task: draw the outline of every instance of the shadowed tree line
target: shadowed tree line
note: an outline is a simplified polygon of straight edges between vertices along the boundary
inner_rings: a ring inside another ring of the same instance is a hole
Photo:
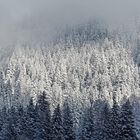
[[[114,95],[113,100],[113,105],[114,106],[110,107],[107,101],[98,100],[94,102],[90,102],[90,104],[84,111],[81,118],[78,130],[78,135],[75,130],[73,121],[74,119],[72,111],[69,103],[67,100],[64,102],[62,107],[58,104],[51,114],[50,105],[46,97],[45,91],[43,94],[38,97],[36,104],[33,103],[33,99],[31,98],[27,107],[20,105],[17,107],[12,106],[12,107],[8,109],[5,107],[1,109],[0,116],[0,140],[77,140],[134,140],[138,140],[135,130],[136,129],[134,123],[133,109],[131,104],[129,100],[126,100],[120,107],[118,104]]]
[[[128,98],[122,105],[118,105],[118,104],[114,95],[113,100],[113,105],[114,106],[110,107],[107,101],[103,101],[99,100],[95,101],[95,103],[91,102],[91,106],[86,109],[82,119],[83,119],[81,134],[79,139],[84,140],[138,140],[138,138],[136,134],[136,130],[134,121],[133,108]]]

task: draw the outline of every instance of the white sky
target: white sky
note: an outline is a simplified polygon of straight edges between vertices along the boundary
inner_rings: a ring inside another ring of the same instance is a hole
[[[132,15],[140,12],[140,7],[139,9],[140,4],[140,0],[0,0],[0,17],[6,19],[6,17],[9,18],[11,17],[13,19],[21,19],[23,16],[36,13],[39,14],[40,12],[44,12],[48,17],[56,18],[62,15],[63,16],[72,17],[77,16],[81,17],[84,16],[91,16],[95,14],[96,15],[97,14],[105,16],[110,15],[116,16],[127,15]]]
[[[108,19],[115,20],[122,19],[125,21],[126,18],[130,17],[134,18],[135,16],[140,15],[140,0],[0,0],[0,40],[4,38],[6,41],[8,37],[9,38],[12,39],[12,37],[16,35],[14,34],[13,36],[13,30],[10,28],[15,28],[13,25],[15,25],[16,23],[16,29],[17,27],[17,23],[18,23],[25,20],[25,24],[28,22],[33,22],[30,24],[36,24],[49,29],[51,28],[50,26],[54,27],[59,25],[64,26],[62,25],[73,23],[77,23],[81,21],[87,20],[94,17],[103,17],[104,19]],[[29,30],[28,33],[29,35]]]

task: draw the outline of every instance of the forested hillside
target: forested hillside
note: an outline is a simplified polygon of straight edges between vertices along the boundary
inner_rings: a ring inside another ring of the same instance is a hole
[[[126,101],[129,100],[126,104],[131,104],[133,107],[133,111],[130,106],[131,112],[127,111],[133,116],[130,116],[131,121],[135,120],[135,125],[132,123],[132,131],[138,134],[140,133],[139,118],[140,113],[139,108],[140,105],[139,100],[140,95],[139,88],[139,69],[132,56],[131,49],[125,48],[121,43],[112,41],[107,38],[101,41],[86,43],[79,47],[74,46],[73,42],[68,48],[68,44],[60,42],[55,45],[49,44],[47,47],[45,43],[39,43],[37,44],[33,43],[17,44],[1,69],[0,78],[0,89],[1,93],[0,98],[1,108],[7,108],[5,111],[11,116],[8,112],[14,110],[17,112],[20,108],[28,114],[28,108],[32,110],[36,110],[36,103],[38,99],[38,96],[44,93],[50,106],[50,116],[54,117],[53,112],[59,115],[59,111],[63,109],[63,105],[68,101],[72,119],[72,131],[77,139],[87,139],[82,137],[89,137],[88,135],[98,136],[97,134],[90,134],[95,133],[91,128],[95,129],[94,124],[102,123],[98,117],[101,115],[101,119],[108,114],[103,114],[104,108],[113,113],[113,101],[114,97],[117,104],[118,112],[121,118],[121,108],[118,106],[122,106],[122,111],[124,110]],[[5,124],[4,128],[9,130],[10,124]],[[2,126],[2,135],[7,135],[5,131]],[[92,123],[87,121],[93,121],[93,125],[94,126],[87,126]],[[62,125],[57,123],[63,123],[56,121],[56,125]],[[84,115],[89,115],[90,118],[84,117]],[[52,126],[57,129],[61,126]],[[34,105],[28,106],[29,100],[31,105],[34,103]],[[89,132],[88,127],[90,127],[91,133]],[[97,128],[97,132],[102,128]],[[117,134],[121,132],[113,132]],[[31,140],[30,136],[26,136]],[[31,104],[31,98],[33,99]],[[94,117],[90,116],[94,114]],[[103,127],[109,127],[108,125]],[[53,139],[59,139],[58,137]],[[94,118],[93,120],[89,119]],[[58,120],[51,120],[54,121]]]
[[[140,140],[140,7],[140,0],[55,0],[0,0],[0,140]]]
[[[130,32],[125,32],[108,28],[106,24],[101,24],[101,22],[94,21],[75,26],[67,27],[62,31],[57,33],[50,42],[42,41],[38,42],[33,40],[25,41],[18,41],[7,47],[1,47],[0,58],[0,139],[3,140],[73,140],[136,140],[140,137],[140,83],[139,67],[140,61],[139,57],[140,53],[138,33],[132,36]]]

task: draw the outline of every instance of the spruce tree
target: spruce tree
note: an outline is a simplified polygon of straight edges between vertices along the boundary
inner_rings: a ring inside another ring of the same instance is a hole
[[[7,120],[7,110],[5,106],[0,110],[0,131],[1,131],[4,124]]]
[[[60,107],[60,105],[58,104],[54,111],[52,119],[52,125],[53,123],[52,128],[52,140],[64,140],[63,132],[62,115]]]
[[[119,133],[120,135],[120,108],[116,100],[116,96],[114,94],[113,99],[113,105],[111,110],[110,119],[110,133],[109,137],[111,137],[108,139],[113,140],[121,140],[120,137]]]
[[[81,130],[82,128],[81,134],[81,138],[79,139],[84,140],[92,140],[94,137],[94,129],[95,125],[94,124],[94,119],[93,108],[91,105],[90,107],[86,109],[83,117],[83,122],[82,126]]]
[[[16,131],[14,126],[12,122],[8,121],[9,122],[4,123],[3,127],[0,133],[0,139],[3,140],[18,140]]]
[[[65,140],[73,140],[77,139],[75,138],[75,134],[73,124],[73,119],[70,107],[69,106],[68,101],[65,101],[63,107],[63,124],[64,136]]]
[[[11,107],[8,111],[8,113],[6,117],[5,118],[5,119],[2,129],[0,133],[0,139],[3,140],[18,140],[16,128],[16,112],[14,107]]]
[[[44,132],[46,132],[44,127],[43,126],[45,125],[43,121],[41,120],[39,115],[38,108],[37,104],[36,103],[35,109],[37,113],[35,125],[35,131],[34,129],[35,133],[34,136],[34,140],[48,140],[46,136],[45,138],[46,133]]]
[[[5,98],[7,102],[6,103],[9,108],[13,107],[12,106],[12,86],[10,82],[10,81],[9,79],[5,86],[6,87],[5,91],[5,95],[6,97]]]
[[[100,99],[99,99],[95,101],[93,107],[93,112],[94,122],[94,126],[93,139],[96,140],[102,140],[103,138],[103,120],[102,116],[103,114],[102,113],[104,109],[105,103],[105,101]]]
[[[138,140],[138,139],[135,132],[134,118],[133,114],[133,110],[129,100],[127,100],[126,103],[125,102],[122,106],[121,113],[121,132],[120,134],[121,140]]]
[[[28,139],[33,140],[34,139],[36,127],[37,113],[35,109],[35,107],[33,103],[33,99],[31,98],[28,106],[27,106],[26,121],[25,125],[26,125],[25,135],[26,135]]]
[[[40,128],[37,129],[41,129],[45,131],[43,131],[37,130],[38,136],[39,137],[45,140],[51,140],[51,115],[50,106],[46,98],[46,95],[44,91],[43,94],[39,96],[36,107],[36,109],[38,113],[38,123],[41,123],[39,124],[38,124]]]
[[[25,134],[27,130],[25,129],[27,129],[26,124],[27,126],[26,121],[27,121],[26,118],[27,120],[25,109],[24,111],[23,105],[19,105],[17,109],[17,122],[16,127],[18,138],[20,138],[22,140],[26,138]]]
[[[108,103],[106,103],[104,107],[102,112],[101,113],[101,118],[102,118],[101,122],[102,126],[101,133],[102,140],[109,140],[110,130],[110,112]]]

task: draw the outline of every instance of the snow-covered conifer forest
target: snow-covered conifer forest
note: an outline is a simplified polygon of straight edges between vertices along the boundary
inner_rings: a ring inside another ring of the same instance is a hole
[[[105,21],[104,15],[100,16],[95,13],[94,18],[91,18],[92,6],[84,9],[79,9],[87,14],[75,14],[77,9],[73,9],[72,13],[69,16],[67,10],[65,12],[66,16],[63,15],[64,11],[62,5],[58,8],[58,3],[54,6],[57,10],[52,12],[49,8],[53,2],[49,5],[49,0],[46,2],[38,2],[25,8],[24,2],[22,3],[23,7],[16,4],[16,0],[13,6],[14,10],[10,7],[3,17],[0,13],[0,20],[2,18],[3,22],[0,21],[0,111],[0,140],[140,140],[140,18],[136,15],[129,19],[126,15],[118,18],[115,14],[110,11],[104,14],[113,14],[105,17],[108,19]],[[72,6],[72,2],[66,2],[68,5],[67,9]],[[103,14],[109,6],[102,7]],[[48,1],[48,10],[45,10],[45,5]],[[7,13],[13,11],[10,17]],[[81,2],[81,6],[87,4]],[[122,9],[118,12],[124,12]],[[1,6],[3,12],[4,7]],[[86,9],[90,8],[90,12]],[[56,12],[60,13],[56,16]],[[0,1],[0,4],[5,4]],[[129,11],[127,6],[126,11]],[[38,6],[42,8],[37,9]]]
[[[0,90],[1,117],[0,122],[0,139],[4,140],[29,139],[42,140],[46,139],[59,140],[63,139],[70,140],[76,139],[81,140],[95,139],[97,140],[108,139],[112,140],[120,139],[137,140],[140,133],[140,93],[139,60],[138,48],[136,51],[131,48],[131,42],[128,42],[128,47],[118,39],[120,35],[113,36],[111,31],[104,28],[98,28],[92,24],[85,24],[85,25],[71,29],[69,28],[52,42],[47,45],[45,42],[37,43],[32,42],[18,43],[10,50],[5,52],[1,54]],[[133,57],[135,51],[138,56]],[[139,44],[139,40],[137,40],[137,48]]]

